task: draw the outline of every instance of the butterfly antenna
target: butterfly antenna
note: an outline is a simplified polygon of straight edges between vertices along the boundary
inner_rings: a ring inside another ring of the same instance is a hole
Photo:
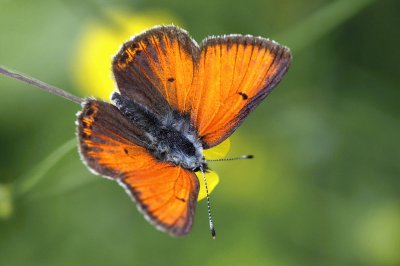
[[[213,222],[211,214],[210,200],[209,195],[208,188],[207,184],[206,177],[205,175],[202,167],[200,167],[201,172],[203,177],[203,180],[205,185],[206,193],[207,204],[208,214],[210,230],[213,239],[217,238],[216,237],[216,233]]]
[[[15,79],[36,87],[43,90],[60,97],[62,97],[66,99],[75,103],[80,104],[83,102],[83,99],[77,96],[71,94],[63,90],[35,79],[24,74],[19,73],[15,71],[9,69],[5,67],[0,65],[0,74],[2,74]]]
[[[244,156],[229,158],[223,158],[210,160],[206,160],[206,162],[211,162],[228,161],[236,160],[251,159],[255,157],[252,155],[242,155]]]

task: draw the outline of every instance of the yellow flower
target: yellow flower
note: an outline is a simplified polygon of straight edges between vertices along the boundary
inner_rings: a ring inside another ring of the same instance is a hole
[[[229,152],[230,146],[230,140],[229,138],[220,144],[210,149],[204,150],[204,156],[206,160],[210,160],[224,158],[227,154]],[[213,171],[210,171],[206,173],[205,174],[207,181],[208,191],[210,195],[211,193],[219,182],[219,177],[217,173]],[[198,202],[206,197],[206,191],[204,182],[203,177],[201,172],[196,172],[196,174],[199,180],[200,186],[200,188],[198,196]]]
[[[111,70],[111,62],[112,58],[118,51],[123,43],[130,39],[130,37],[156,25],[165,24],[177,23],[176,19],[166,12],[129,13],[125,11],[112,10],[106,12],[107,23],[102,23],[98,21],[92,21],[87,24],[77,45],[76,56],[73,60],[73,70],[74,78],[78,88],[83,90],[85,96],[93,96],[104,100],[108,100],[111,93],[115,90],[115,86]],[[213,148],[204,151],[205,158],[209,160],[222,158],[226,156],[230,147],[229,139],[219,145]],[[219,176],[214,172],[209,170],[206,174],[209,193],[211,193],[219,182]],[[200,171],[195,174],[199,177],[200,188],[198,200],[206,198],[206,192],[203,177]]]

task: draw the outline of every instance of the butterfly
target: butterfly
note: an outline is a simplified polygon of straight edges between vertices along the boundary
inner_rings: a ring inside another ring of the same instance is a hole
[[[126,42],[112,60],[112,69],[118,90],[111,94],[111,103],[92,98],[84,99],[82,111],[78,113],[77,132],[81,157],[86,164],[94,173],[118,182],[135,201],[138,208],[151,223],[161,230],[175,236],[183,236],[189,233],[193,224],[199,189],[199,182],[195,172],[209,170],[203,152],[223,142],[236,130],[252,110],[264,99],[279,82],[288,69],[291,59],[291,54],[288,48],[268,39],[246,35],[227,35],[207,38],[199,45],[182,29],[175,26],[158,26],[133,37],[130,41]]]

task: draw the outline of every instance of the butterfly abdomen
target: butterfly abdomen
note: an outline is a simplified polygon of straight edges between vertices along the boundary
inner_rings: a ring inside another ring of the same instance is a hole
[[[143,132],[146,137],[145,144],[145,148],[157,159],[164,162],[169,162],[193,171],[201,167],[206,168],[202,153],[202,147],[196,130],[191,124],[190,117],[177,111],[171,110],[162,116],[157,116],[144,106],[118,93],[114,93],[111,98],[121,113]]]

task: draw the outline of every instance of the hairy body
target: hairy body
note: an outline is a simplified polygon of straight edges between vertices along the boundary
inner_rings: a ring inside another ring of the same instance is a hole
[[[197,171],[201,169],[205,170],[207,167],[205,160],[202,154],[203,148],[199,137],[195,128],[191,123],[189,116],[172,109],[168,111],[160,117],[155,114],[150,110],[141,104],[120,94],[115,92],[111,98],[115,105],[123,115],[137,127],[144,132],[145,139],[140,140],[150,153],[159,160],[165,162],[169,162],[192,171]]]

